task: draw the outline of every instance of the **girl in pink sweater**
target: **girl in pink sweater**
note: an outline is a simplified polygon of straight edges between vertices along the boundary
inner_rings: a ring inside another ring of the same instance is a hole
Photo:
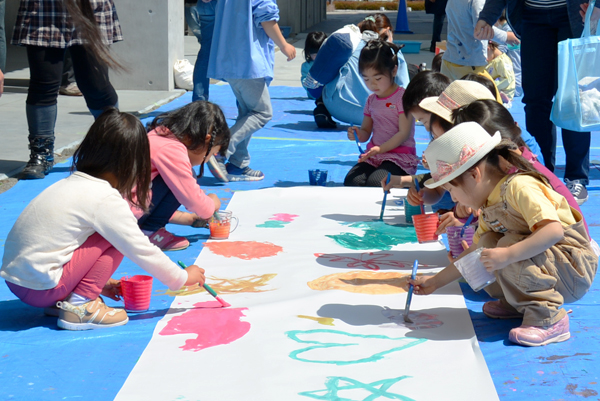
[[[200,187],[192,169],[193,166],[201,166],[199,176],[202,177],[205,163],[211,155],[224,154],[228,147],[230,136],[230,132],[224,116],[220,107],[207,101],[196,101],[176,110],[157,116],[149,126],[148,140],[150,144],[152,191],[151,202],[148,212],[144,214],[139,210],[133,210],[139,220],[139,225],[143,232],[149,236],[151,242],[163,250],[180,250],[189,247],[189,242],[186,238],[174,236],[165,229],[165,225],[169,222],[188,224],[210,218],[222,206],[217,194],[206,194]],[[191,214],[184,213],[177,210],[182,204]]]

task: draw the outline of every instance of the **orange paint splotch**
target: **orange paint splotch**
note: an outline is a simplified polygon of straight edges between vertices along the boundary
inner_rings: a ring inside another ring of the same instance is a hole
[[[241,318],[245,316],[243,312],[246,308],[222,308],[219,302],[210,301],[194,304],[195,308],[190,310],[179,316],[174,317],[168,322],[166,327],[161,330],[159,334],[164,336],[168,335],[191,334],[197,335],[191,339],[186,340],[183,346],[179,347],[185,351],[192,351],[196,352],[206,348],[224,344],[228,344],[244,336],[249,331],[251,326],[249,322],[241,321]]]
[[[230,241],[226,242],[208,242],[204,245],[212,251],[215,254],[229,258],[234,257],[245,260],[266,258],[274,256],[283,251],[283,247],[267,242],[245,241]]]

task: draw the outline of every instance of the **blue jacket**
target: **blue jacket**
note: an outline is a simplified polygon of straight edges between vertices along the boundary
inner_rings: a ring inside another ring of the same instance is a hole
[[[525,0],[486,0],[484,7],[478,18],[487,22],[490,26],[494,25],[500,16],[505,7],[507,10],[507,20],[515,34],[520,37],[522,30],[522,25],[523,11]],[[582,19],[579,13],[581,4],[588,3],[588,0],[567,0],[568,13],[573,37],[580,37],[583,30],[583,24]],[[596,0],[596,7],[600,7],[600,2]]]

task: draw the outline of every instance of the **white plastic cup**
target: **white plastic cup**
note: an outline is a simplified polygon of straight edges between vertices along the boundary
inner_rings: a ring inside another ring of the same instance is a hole
[[[481,253],[484,248],[479,248],[453,263],[474,291],[478,291],[482,289],[496,281],[496,278],[494,274],[487,271],[480,259]]]

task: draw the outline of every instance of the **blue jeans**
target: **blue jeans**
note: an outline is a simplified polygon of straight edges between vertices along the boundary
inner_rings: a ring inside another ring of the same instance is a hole
[[[259,78],[255,79],[227,79],[237,100],[238,114],[236,122],[230,129],[231,137],[227,153],[227,157],[233,165],[242,168],[249,166],[250,162],[250,156],[248,150],[249,142],[253,133],[265,126],[272,119],[273,113],[272,106],[267,84],[264,78]]]
[[[5,22],[5,10],[6,4],[5,0],[0,0],[0,71],[5,72],[6,54],[6,43]]]
[[[200,25],[199,25],[196,13],[194,11],[197,5],[190,5],[186,4],[184,10],[184,14],[185,20],[188,26],[188,29],[195,35],[199,43],[201,39]]]
[[[191,8],[192,17],[196,20],[200,27],[201,36],[200,43],[201,46],[195,64],[193,78],[193,82],[194,86],[193,91],[192,101],[203,100],[208,100],[209,96],[209,86],[210,80],[207,74],[208,65],[211,46],[215,21],[215,10],[217,0],[213,0],[207,3],[199,0],[195,8]]]
[[[524,94],[523,101],[525,105],[526,123],[527,130],[536,140],[540,147],[544,160],[545,166],[553,172],[555,168],[556,142],[556,128],[550,120],[550,115],[554,97],[558,84],[558,75],[557,66],[558,54],[557,43],[573,36],[566,7],[545,10],[525,7],[523,16],[521,53],[522,69],[522,82]],[[566,158],[565,174],[564,178],[571,180],[581,180],[582,184],[589,185],[589,153],[591,137],[590,132],[578,132],[562,129],[562,137]]]
[[[432,34],[431,47],[435,52],[436,42],[441,42],[441,35],[446,14],[444,13],[440,13],[442,14],[434,14],[433,25],[433,30]]]
[[[142,230],[154,232],[165,226],[174,213],[181,205],[163,179],[159,174],[152,181],[152,190],[151,205],[147,213],[142,216],[138,221],[138,225]]]

